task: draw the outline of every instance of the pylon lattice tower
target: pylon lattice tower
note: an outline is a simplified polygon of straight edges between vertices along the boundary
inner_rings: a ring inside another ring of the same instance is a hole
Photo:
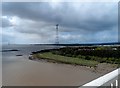
[[[56,24],[56,39],[55,44],[59,44],[59,39],[58,32],[58,28],[59,24]]]

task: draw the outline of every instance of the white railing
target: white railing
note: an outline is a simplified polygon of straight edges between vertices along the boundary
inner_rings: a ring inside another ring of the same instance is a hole
[[[109,73],[94,80],[90,82],[85,84],[81,87],[78,88],[84,88],[88,87],[95,88],[103,86],[111,86],[108,88],[113,88],[114,85],[114,88],[118,88],[118,77],[120,74],[120,68],[117,69]]]

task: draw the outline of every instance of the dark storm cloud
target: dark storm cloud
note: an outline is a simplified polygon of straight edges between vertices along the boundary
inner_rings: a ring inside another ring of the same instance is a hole
[[[13,2],[15,3],[3,3],[2,7],[3,5],[2,11],[3,9],[3,15],[20,16],[19,17],[27,19],[35,20],[36,21],[43,20],[47,21],[45,20],[49,21],[50,18],[51,20],[52,14],[53,13],[51,8],[51,6],[50,8],[49,3],[45,2],[47,3],[41,3],[43,2],[38,3],[34,3],[26,2],[27,3],[23,2],[24,3],[20,2],[21,3],[15,2],[17,3]]]
[[[108,3],[93,3],[89,4],[86,3],[81,5],[84,5],[80,7],[79,6],[77,12],[76,10],[73,6],[72,8],[72,3],[67,3],[63,2],[58,6],[54,7],[53,8],[49,2],[31,3],[29,2],[25,3],[19,2],[21,3],[15,3],[10,2],[12,3],[3,3],[3,15],[17,16],[21,18],[28,19],[36,21],[40,21],[51,22],[49,23],[54,24],[59,23],[61,26],[71,28],[75,28],[79,30],[85,30],[93,32],[106,30],[110,30],[112,26],[113,27],[116,26],[117,22],[117,12],[115,10],[116,8],[114,4],[112,5]],[[81,3],[79,4],[80,6],[81,4]],[[76,5],[78,5],[77,3]],[[75,31],[74,29],[73,31]],[[112,7],[109,7],[110,6]]]

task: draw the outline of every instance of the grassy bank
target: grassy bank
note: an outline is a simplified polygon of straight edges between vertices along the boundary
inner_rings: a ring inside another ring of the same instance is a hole
[[[86,66],[93,67],[97,67],[95,66],[99,63],[97,61],[91,60],[87,60],[73,57],[69,57],[60,55],[53,54],[52,52],[43,52],[45,53],[41,53],[33,54],[33,58],[42,59],[46,59],[53,62],[57,62],[69,64],[76,65]]]
[[[33,58],[42,59],[47,59],[47,61],[57,62],[69,64],[79,65],[83,66],[96,67],[98,64],[103,63],[109,64],[113,65],[112,64],[117,66],[120,67],[120,47],[116,46],[113,47],[109,46],[97,46],[99,47],[95,46],[97,47],[65,47],[57,49],[52,49],[44,50],[37,52],[33,52]]]
[[[120,65],[120,50],[116,48],[116,49],[115,51],[113,47],[113,50],[112,47],[106,47],[108,48],[104,47],[97,47],[95,48],[91,47],[93,48],[89,47],[85,48],[87,47],[66,47],[64,48],[60,48],[59,50],[55,50],[51,51],[53,54],[65,56],[70,57],[76,58],[80,58],[86,60],[92,60],[96,61],[100,63],[105,63],[116,64]]]

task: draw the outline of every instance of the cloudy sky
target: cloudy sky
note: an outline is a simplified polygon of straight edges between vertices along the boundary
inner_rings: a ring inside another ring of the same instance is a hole
[[[116,2],[3,2],[2,5],[2,17],[0,17],[0,20],[2,20],[2,43],[23,44],[34,44],[43,43],[41,44],[50,43],[55,43],[56,36],[56,32],[55,25],[59,23],[59,42],[62,43],[92,43],[113,42],[117,42],[118,40],[118,3]]]

